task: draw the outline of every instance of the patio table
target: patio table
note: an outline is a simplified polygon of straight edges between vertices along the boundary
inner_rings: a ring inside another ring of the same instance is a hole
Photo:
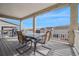
[[[41,39],[38,38],[42,36],[46,34],[44,33],[27,33],[25,34],[24,35],[31,38],[34,43],[34,54],[35,56],[36,46],[37,42],[41,40]]]
[[[45,34],[46,33],[27,33],[23,35],[30,36],[36,38],[37,38]]]

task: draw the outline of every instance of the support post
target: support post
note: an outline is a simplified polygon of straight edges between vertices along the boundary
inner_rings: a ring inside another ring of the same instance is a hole
[[[36,31],[36,20],[34,15],[33,17],[33,33],[37,32]]]
[[[69,36],[69,40],[70,46],[73,46],[74,44],[74,36],[75,38],[74,30],[78,30],[78,4],[72,4],[74,3],[70,4],[70,12],[71,10],[70,17],[70,27]]]
[[[3,27],[2,25],[1,30],[2,40],[4,38],[3,33]]]
[[[19,29],[21,32],[21,19],[20,21]]]

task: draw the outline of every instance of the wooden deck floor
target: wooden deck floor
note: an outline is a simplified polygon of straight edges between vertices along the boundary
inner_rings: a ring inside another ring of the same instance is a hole
[[[52,40],[45,45],[45,46],[49,46],[48,47],[52,49],[50,50],[46,50],[43,48],[38,44],[38,45],[37,49],[43,53],[49,56],[73,56],[74,54],[70,46],[66,44],[53,40]],[[19,43],[17,39],[18,38],[8,38],[4,39],[0,39],[0,56],[21,56],[16,50],[17,47],[19,47]],[[33,48],[27,52],[21,55],[24,56],[33,56],[34,55],[33,52]],[[36,56],[42,56],[42,55],[36,52]]]

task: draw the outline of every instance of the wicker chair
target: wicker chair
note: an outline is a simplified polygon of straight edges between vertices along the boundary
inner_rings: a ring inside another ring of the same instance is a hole
[[[41,40],[39,37],[40,41],[36,42],[42,44],[42,48],[43,47],[50,50],[50,48],[43,45],[46,44],[49,40],[50,42],[51,35],[51,31],[46,31],[46,34],[42,36],[41,35]],[[37,52],[41,54],[44,55],[44,54],[40,52],[36,49],[36,53]]]
[[[20,53],[18,54],[22,54],[30,49],[31,49],[32,45],[32,43],[31,39],[26,37],[26,36],[23,35],[21,31],[17,31],[18,39],[19,43],[23,46],[18,47],[16,50],[18,52]],[[26,47],[27,46],[26,50],[25,51],[21,51],[22,48]],[[30,43],[30,47],[29,44],[28,43]]]
[[[38,43],[45,44],[50,40],[51,36],[51,31],[46,31],[46,34],[38,38],[42,40],[38,41],[40,42]]]

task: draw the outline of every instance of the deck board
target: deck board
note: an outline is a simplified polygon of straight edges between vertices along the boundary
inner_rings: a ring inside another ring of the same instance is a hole
[[[20,46],[17,38],[7,38],[3,39],[0,39],[0,56],[34,56],[33,52],[34,54],[33,49],[32,47],[30,51],[29,49],[29,51],[25,53],[20,55],[16,50],[16,48]],[[44,46],[46,46],[52,49],[49,51],[48,51],[47,55],[50,56],[56,56],[54,55],[60,56],[64,56],[62,55],[66,56],[69,55],[67,56],[71,56],[75,55],[73,54],[70,46],[68,45],[57,41],[57,42],[55,40],[48,42],[47,45]],[[39,45],[37,46],[38,50],[42,51],[43,50],[47,51],[44,49]],[[36,56],[42,56],[42,55],[36,52]],[[45,54],[44,51],[43,53]],[[64,52],[65,51],[67,52]],[[62,53],[61,54],[61,52],[62,52]]]
[[[5,39],[1,39],[2,46],[1,47],[3,54],[3,56],[10,56],[12,54],[9,48],[6,44],[4,40]]]

